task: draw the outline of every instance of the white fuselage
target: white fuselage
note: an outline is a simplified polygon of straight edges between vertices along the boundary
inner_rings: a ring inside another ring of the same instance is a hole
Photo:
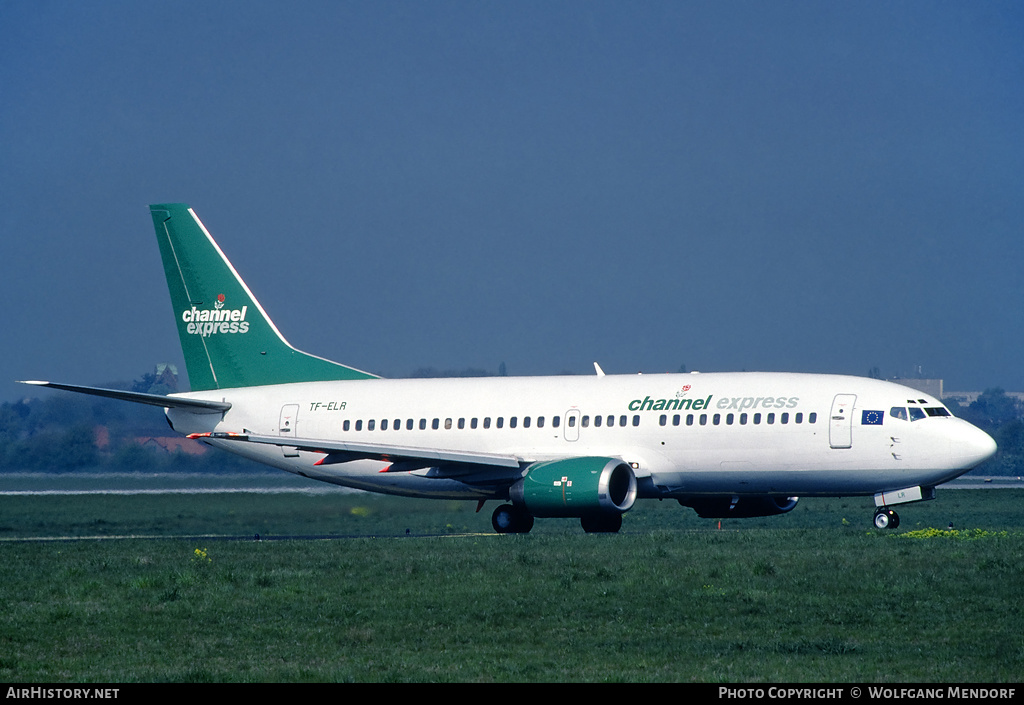
[[[515,456],[521,463],[588,456],[620,458],[633,466],[641,498],[728,494],[820,496],[868,495],[914,486],[935,486],[971,469],[995,452],[992,438],[968,423],[948,415],[941,402],[917,390],[874,379],[832,375],[773,373],[678,374],[441,379],[377,379],[289,384],[191,393],[178,396],[231,402],[232,408],[222,416],[169,408],[167,414],[175,429],[183,433],[230,432]],[[503,498],[523,471],[489,469],[457,475],[429,468],[387,473],[389,462],[364,460],[317,466],[324,455],[291,448],[209,439],[213,445],[289,471],[345,486],[410,496],[476,499]]]

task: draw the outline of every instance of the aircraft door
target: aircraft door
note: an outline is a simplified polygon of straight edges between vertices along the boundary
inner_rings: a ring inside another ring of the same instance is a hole
[[[297,437],[297,417],[299,406],[298,404],[287,404],[282,407],[279,420],[279,435],[287,437]],[[282,449],[285,457],[298,457],[298,450],[293,447],[282,446]]]
[[[830,415],[829,430],[830,447],[834,449],[847,449],[852,447],[852,431],[854,403],[857,395],[849,394],[837,394],[834,399]]]
[[[579,437],[580,413],[579,409],[572,409],[565,413],[563,435],[566,441],[573,442],[577,441]]]

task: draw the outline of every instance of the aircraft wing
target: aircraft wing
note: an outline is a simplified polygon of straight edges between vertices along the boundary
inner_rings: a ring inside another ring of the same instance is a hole
[[[22,381],[21,383],[116,399],[166,408],[184,408],[196,413],[222,413],[232,408],[230,403],[163,395],[143,393],[76,385],[72,385],[32,380],[34,381]]]
[[[327,454],[316,464],[325,465],[365,459],[389,461],[393,464],[384,472],[401,472],[444,465],[490,466],[496,468],[517,469],[531,461],[509,455],[467,451],[456,451],[355,442],[347,442],[316,439],[291,438],[245,433],[241,434],[214,432],[188,435],[193,439],[225,440],[273,445]]]

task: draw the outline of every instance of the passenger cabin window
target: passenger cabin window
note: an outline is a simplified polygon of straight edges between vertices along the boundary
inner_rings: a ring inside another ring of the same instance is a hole
[[[763,421],[770,425],[776,423],[776,414],[756,412],[752,414],[686,414],[685,425],[692,426],[698,423],[702,426],[708,425],[709,421],[714,425],[745,425],[749,423],[760,425]],[[889,411],[891,418],[914,421],[930,417],[952,417],[951,413],[944,406],[922,407],[912,405],[891,407]],[[380,430],[402,430],[403,419],[370,419],[366,421],[366,431]],[[567,422],[569,427],[590,427],[591,417],[587,415],[578,416],[568,415]],[[467,418],[447,418],[443,420],[443,429],[467,429]],[[593,416],[593,427],[615,427],[616,415]],[[627,416],[618,416],[618,426],[640,426],[641,415]],[[535,421],[537,428],[544,428],[546,417],[538,416],[535,420],[529,415],[521,418],[523,428],[530,428]],[[342,420],[342,430],[347,432],[353,429],[358,432],[363,430],[364,420]],[[409,418],[404,421],[406,430],[413,430],[417,425],[421,431],[427,429],[427,419],[421,418],[417,424],[415,419]],[[683,422],[682,414],[673,414],[671,418],[671,426],[680,426]],[[780,424],[787,424],[791,421],[789,412],[782,412],[778,415]],[[658,420],[659,426],[669,426],[669,414],[660,414]],[[793,423],[802,424],[805,416],[803,412],[794,412]],[[811,412],[806,415],[806,422],[813,425],[817,420],[817,413]],[[510,428],[518,428],[520,419],[515,416],[508,418]],[[436,418],[431,421],[431,426],[435,431],[442,427],[442,419]],[[479,425],[479,418],[470,418],[468,428],[477,429]],[[552,416],[551,428],[559,428],[561,416]],[[491,429],[491,417],[483,417],[482,429]],[[496,417],[496,428],[504,428],[505,417]]]

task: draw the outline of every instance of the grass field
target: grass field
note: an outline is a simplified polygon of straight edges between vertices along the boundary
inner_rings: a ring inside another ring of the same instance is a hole
[[[1024,676],[1024,490],[940,490],[939,500],[904,507],[900,529],[882,533],[870,528],[871,500],[806,500],[786,516],[716,524],[672,503],[637,503],[618,535],[584,535],[575,520],[540,520],[531,535],[491,535],[488,508],[476,515],[474,505],[355,495],[248,494],[0,497],[0,550],[5,577],[0,585],[0,680],[10,682],[297,681],[448,681],[1011,682]],[[21,537],[143,536],[152,538],[20,541]],[[334,536],[328,540],[251,540],[255,536]]]

